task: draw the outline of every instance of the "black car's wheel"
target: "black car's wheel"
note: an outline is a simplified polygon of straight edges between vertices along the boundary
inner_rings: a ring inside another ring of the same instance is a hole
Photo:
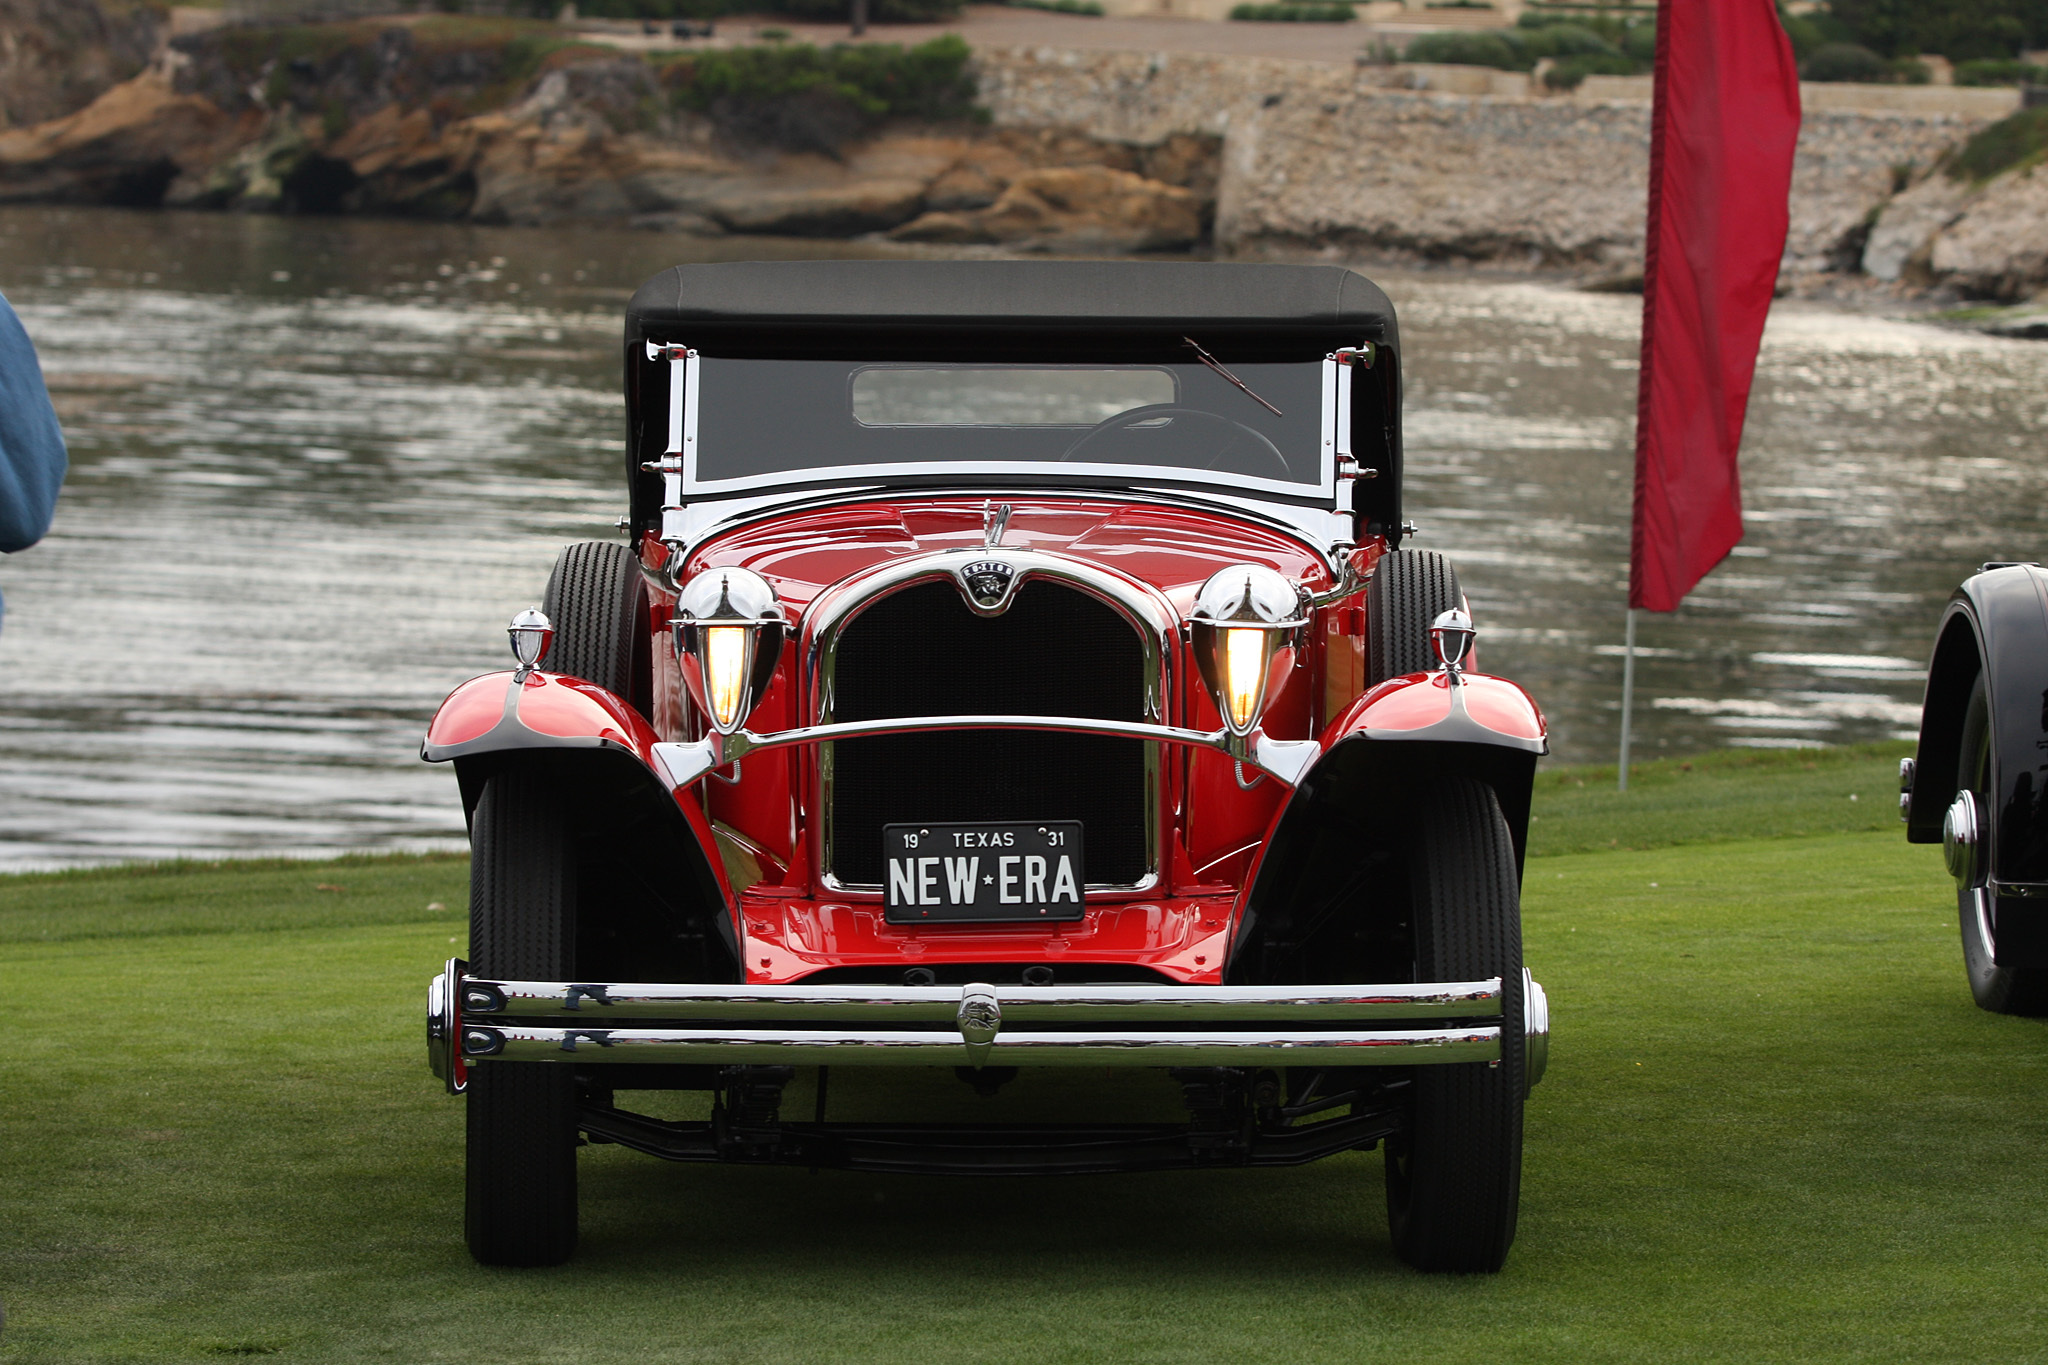
[[[472,1067],[467,1094],[466,1233],[471,1254],[484,1265],[551,1266],[565,1261],[574,1249],[577,1228],[576,1097],[571,1070],[547,1063],[487,1062]],[[533,774],[504,771],[488,780],[473,815],[472,839],[470,964],[473,973],[487,979],[562,981],[572,976],[576,870],[561,808],[545,781]]]
[[[1437,663],[1429,633],[1430,627],[1441,613],[1461,607],[1462,596],[1456,572],[1447,557],[1431,551],[1400,550],[1381,557],[1367,588],[1367,687],[1374,686],[1388,679],[1431,669]]]
[[[1515,1235],[1522,1147],[1524,1082],[1522,957],[1518,878],[1510,834],[1491,788],[1463,777],[1438,783],[1421,793],[1409,860],[1417,981],[1467,981],[1499,976],[1505,985],[1501,1062],[1416,1067],[1406,1131],[1387,1145],[1386,1180],[1389,1223],[1396,1252],[1418,1270],[1452,1272],[1493,1272],[1501,1268]]]
[[[1981,675],[1973,688],[1963,719],[1956,789],[1972,791],[1986,828],[1980,832],[1978,871],[1971,884],[1958,886],[1959,917],[1967,976],[1975,1003],[1987,1011],[2020,1015],[2048,1015],[2048,969],[2001,966],[1996,964],[1995,908],[1986,885],[1996,831],[1988,827],[1995,822],[1996,801],[1992,767],[1992,741],[1987,689]]]
[[[586,542],[568,546],[558,558],[547,585],[543,609],[557,633],[543,666],[550,671],[582,679],[617,694],[644,716],[651,715],[652,672],[647,595],[637,557],[626,545],[610,542]]]

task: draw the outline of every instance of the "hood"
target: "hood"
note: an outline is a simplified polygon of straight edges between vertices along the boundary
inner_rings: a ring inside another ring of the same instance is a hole
[[[1323,558],[1299,540],[1258,523],[1221,512],[1083,499],[1014,496],[992,500],[1013,508],[998,549],[1025,550],[1074,558],[1157,589],[1185,618],[1201,585],[1217,570],[1236,563],[1259,563],[1319,593],[1332,585]],[[878,501],[839,505],[807,513],[781,512],[772,519],[715,535],[691,552],[683,571],[685,579],[709,567],[746,567],[766,577],[793,616],[831,585],[887,562],[937,552],[971,550],[983,545],[986,499],[953,497],[914,501]]]

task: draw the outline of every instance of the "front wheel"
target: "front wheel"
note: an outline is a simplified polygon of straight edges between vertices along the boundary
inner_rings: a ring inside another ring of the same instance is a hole
[[[1519,1200],[1525,1072],[1519,882],[1511,837],[1491,788],[1472,779],[1450,779],[1429,787],[1418,802],[1409,863],[1416,980],[1442,982],[1502,978],[1501,1061],[1416,1067],[1404,1133],[1388,1142],[1386,1189],[1390,1230],[1397,1255],[1420,1271],[1493,1273],[1501,1268],[1515,1236]]]
[[[2048,969],[2001,966],[1996,963],[1996,906],[1987,884],[1996,831],[1988,828],[1980,832],[1976,874],[1958,888],[1959,918],[1967,976],[1974,1001],[1986,1011],[2027,1016],[2048,1014]],[[1981,674],[1973,689],[1964,714],[1956,787],[1973,793],[1987,826],[1995,823],[1996,793],[1992,761],[1992,740],[1987,688]]]
[[[466,1094],[466,1236],[473,1258],[485,1265],[538,1266],[561,1264],[572,1254],[577,1237],[576,1096],[571,1069],[550,1063],[488,1062],[473,1066]],[[487,781],[472,820],[470,970],[484,979],[560,981],[572,976],[576,870],[560,801],[538,776],[504,771]]]

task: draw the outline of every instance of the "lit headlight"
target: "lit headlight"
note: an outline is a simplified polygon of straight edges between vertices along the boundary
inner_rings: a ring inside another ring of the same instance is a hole
[[[673,623],[682,673],[692,699],[717,733],[728,736],[740,728],[769,686],[784,641],[786,622],[772,587],[759,575],[745,568],[708,568],[689,581],[680,594]]]
[[[1195,656],[1201,674],[1230,734],[1244,736],[1257,725],[1271,691],[1293,662],[1295,634],[1306,622],[1303,599],[1295,583],[1264,565],[1233,565],[1214,574],[1198,593],[1191,617]]]

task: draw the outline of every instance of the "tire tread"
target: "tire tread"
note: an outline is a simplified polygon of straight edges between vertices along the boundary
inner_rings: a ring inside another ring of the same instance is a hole
[[[473,1068],[466,1098],[465,1232],[472,1255],[484,1265],[550,1266],[568,1260],[577,1240],[576,1099],[573,1075],[567,1068],[543,1063],[492,1062]],[[572,975],[574,871],[563,813],[540,774],[511,770],[492,776],[479,799],[472,826],[471,968],[486,979],[560,980]]]
[[[1483,1063],[1417,1067],[1413,1083],[1414,1105],[1401,1168],[1389,1151],[1388,1218],[1398,1254],[1420,1270],[1465,1273],[1497,1271],[1504,1263],[1516,1231],[1523,1131],[1522,960],[1518,878],[1508,831],[1491,788],[1471,778],[1436,782],[1420,795],[1413,879],[1416,971],[1420,980],[1503,979],[1502,1059],[1498,1066]]]

